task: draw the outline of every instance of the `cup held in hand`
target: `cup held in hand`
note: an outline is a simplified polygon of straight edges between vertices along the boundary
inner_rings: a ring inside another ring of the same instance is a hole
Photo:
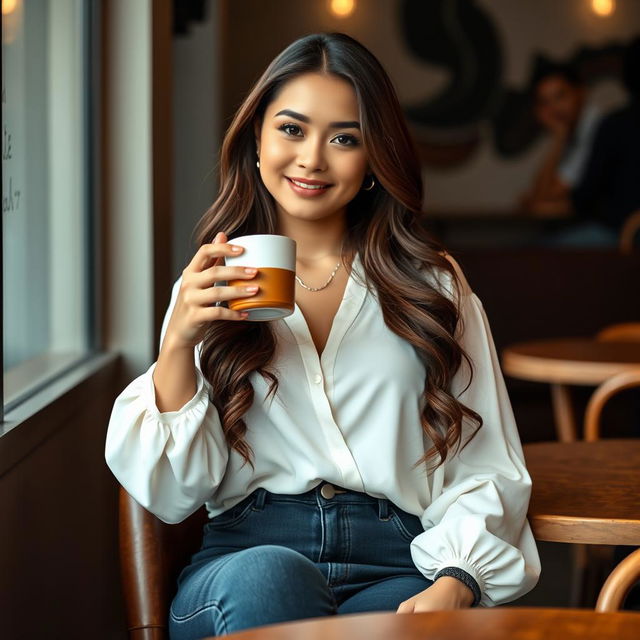
[[[295,288],[296,244],[290,237],[270,234],[257,234],[229,239],[230,243],[244,247],[244,251],[238,256],[225,256],[225,264],[229,266],[254,267],[258,269],[256,276],[250,280],[229,280],[228,286],[246,286],[252,283],[260,287],[257,293],[250,297],[243,297],[228,301],[229,308],[238,311],[243,311],[249,314],[247,321],[268,321],[282,318],[292,314],[294,310]]]

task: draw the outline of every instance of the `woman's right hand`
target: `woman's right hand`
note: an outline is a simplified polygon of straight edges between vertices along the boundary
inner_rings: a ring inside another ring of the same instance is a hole
[[[259,287],[247,282],[247,286],[253,286],[254,290],[249,290],[244,286],[214,286],[216,282],[238,279],[250,280],[255,277],[257,270],[243,267],[222,266],[223,256],[238,256],[245,250],[241,246],[237,252],[233,250],[236,245],[228,244],[226,235],[222,231],[216,235],[212,244],[202,244],[187,267],[183,270],[180,288],[174,308],[168,324],[163,343],[173,348],[193,349],[203,339],[208,323],[220,320],[245,320],[248,314],[220,306],[215,306],[216,302],[256,295]]]

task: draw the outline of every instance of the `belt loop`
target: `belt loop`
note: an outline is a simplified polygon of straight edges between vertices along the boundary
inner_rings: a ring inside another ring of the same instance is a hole
[[[378,498],[379,514],[379,520],[389,520],[388,500],[384,498]]]
[[[262,487],[258,488],[255,492],[256,494],[254,504],[252,505],[252,509],[257,511],[258,510],[263,510],[265,503],[267,490]]]

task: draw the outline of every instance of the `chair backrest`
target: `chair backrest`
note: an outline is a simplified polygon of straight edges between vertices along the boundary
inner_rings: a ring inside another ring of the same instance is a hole
[[[596,336],[597,340],[610,342],[625,341],[636,341],[640,342],[640,323],[621,323],[610,325],[599,331]]]
[[[639,368],[623,372],[609,378],[598,387],[591,396],[585,412],[584,429],[584,437],[585,441],[595,441],[599,439],[600,435],[600,425],[603,408],[610,398],[624,390],[636,387],[640,387],[640,366]]]
[[[630,590],[640,579],[640,549],[636,549],[616,566],[607,579],[600,591],[596,605],[596,611],[601,612],[606,612],[619,610],[622,606]]]
[[[169,525],[164,523],[137,503],[124,489],[120,486],[119,509],[119,523],[121,574],[129,637],[136,640],[166,640],[169,605],[175,592],[176,579],[181,569],[188,564],[190,556],[198,550],[202,539],[202,528],[208,517],[204,507],[179,524]]]
[[[640,210],[638,210],[628,216],[625,221],[620,232],[619,239],[619,248],[621,253],[626,255],[630,254],[633,250],[634,239],[636,235],[640,230]]]

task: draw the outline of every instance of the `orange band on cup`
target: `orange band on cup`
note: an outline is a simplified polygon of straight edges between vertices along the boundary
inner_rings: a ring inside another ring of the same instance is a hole
[[[261,289],[253,296],[234,299],[228,301],[229,309],[240,311],[270,307],[283,308],[293,312],[295,296],[295,272],[287,269],[273,268],[259,268],[255,277],[249,280],[228,280],[229,286],[248,286],[255,283]]]

